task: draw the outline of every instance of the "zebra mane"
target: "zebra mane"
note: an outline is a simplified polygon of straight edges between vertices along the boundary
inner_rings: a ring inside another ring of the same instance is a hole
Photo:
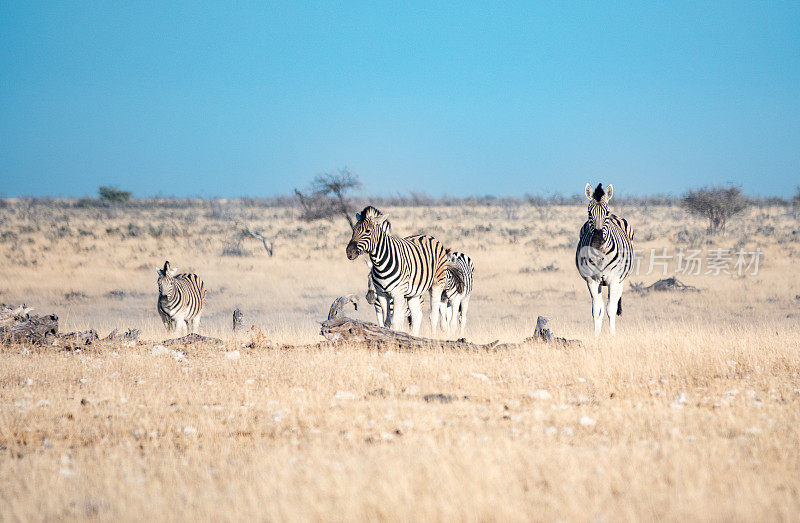
[[[594,199],[599,202],[600,202],[603,197],[605,196],[605,192],[602,186],[602,183],[599,183],[595,189],[593,195],[593,199]]]
[[[378,209],[372,206],[366,206],[360,214],[360,219],[369,218],[374,218],[382,214]]]

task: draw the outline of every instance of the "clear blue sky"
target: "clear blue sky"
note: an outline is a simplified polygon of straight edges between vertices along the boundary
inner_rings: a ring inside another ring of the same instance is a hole
[[[286,193],[307,183],[315,174],[347,166],[365,181],[364,193],[385,195],[412,190],[451,195],[580,193],[586,181],[614,183],[618,194],[674,193],[705,184],[734,182],[750,194],[789,195],[800,182],[800,2],[485,2],[242,3],[44,2],[0,1],[0,195],[93,195],[100,184],[115,184],[138,195],[265,196]]]

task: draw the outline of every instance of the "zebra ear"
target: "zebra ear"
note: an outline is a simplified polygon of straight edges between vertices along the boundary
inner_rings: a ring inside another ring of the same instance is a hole
[[[358,211],[355,215],[357,221],[360,221],[361,219],[361,215],[362,217],[361,213],[358,213]]]
[[[613,186],[614,185],[610,184],[605,188],[605,192],[606,200],[608,201],[612,198],[613,194]]]
[[[587,199],[592,199],[593,191],[592,187],[588,182],[585,187],[585,192]]]

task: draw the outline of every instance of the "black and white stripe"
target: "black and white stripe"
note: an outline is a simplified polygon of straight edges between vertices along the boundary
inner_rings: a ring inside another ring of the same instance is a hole
[[[346,250],[348,258],[353,260],[363,253],[369,254],[372,280],[376,295],[376,311],[382,310],[386,317],[383,322],[379,317],[379,324],[390,325],[393,330],[400,330],[406,316],[406,306],[411,310],[413,334],[418,335],[421,321],[421,307],[420,298],[424,292],[430,292],[431,302],[431,320],[432,332],[436,334],[440,315],[439,306],[445,281],[446,254],[444,246],[436,239],[427,235],[418,235],[401,238],[390,233],[383,227],[386,217],[373,207],[369,206],[356,216],[358,220],[353,229],[353,234]],[[390,311],[389,299],[393,303]]]
[[[186,333],[195,332],[199,329],[200,319],[205,302],[206,294],[203,281],[195,274],[178,274],[176,269],[170,268],[170,263],[166,261],[163,268],[158,270],[158,283],[159,295],[157,309],[167,330],[171,332],[177,329],[179,335],[184,331]]]
[[[608,295],[607,314],[609,318],[609,329],[612,335],[615,333],[615,316],[621,315],[622,309],[621,299],[624,281],[630,273],[634,263],[633,230],[626,220],[609,212],[608,201],[613,197],[613,184],[604,190],[601,183],[593,190],[588,182],[584,191],[589,200],[588,209],[588,219],[581,229],[576,254],[576,265],[579,272],[586,282],[591,296],[595,335],[599,336],[602,326],[603,301],[601,287],[608,286]]]
[[[445,286],[440,307],[443,325],[449,335],[455,328],[457,321],[459,326],[459,337],[463,337],[466,323],[466,317],[473,285],[474,264],[468,255],[458,252],[452,252],[447,249],[447,270]]]

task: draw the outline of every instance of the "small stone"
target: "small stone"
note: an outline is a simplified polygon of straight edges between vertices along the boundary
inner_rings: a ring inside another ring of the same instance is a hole
[[[678,409],[682,409],[688,402],[685,392],[681,392],[678,396],[675,397],[670,405],[671,408]]]
[[[154,356],[169,354],[169,350],[166,346],[162,345],[156,345],[151,349],[150,354]]]
[[[335,399],[340,400],[351,400],[355,399],[355,394],[351,392],[339,390],[334,395]]]
[[[236,360],[240,359],[241,355],[239,350],[232,350],[234,351],[229,351],[225,353],[225,357],[230,360]]]
[[[557,434],[558,432],[557,428],[553,426],[548,426],[543,428],[543,434],[549,436],[551,436]]]
[[[534,399],[545,400],[551,399],[552,397],[550,393],[547,390],[539,389],[526,394],[526,397]]]
[[[580,425],[585,427],[592,426],[596,425],[596,420],[588,416],[582,416],[579,420]]]
[[[197,433],[197,429],[195,427],[191,426],[185,426],[182,432],[186,435],[192,435]]]
[[[490,381],[488,376],[482,373],[471,373],[471,376],[482,381],[486,381],[486,382]]]

